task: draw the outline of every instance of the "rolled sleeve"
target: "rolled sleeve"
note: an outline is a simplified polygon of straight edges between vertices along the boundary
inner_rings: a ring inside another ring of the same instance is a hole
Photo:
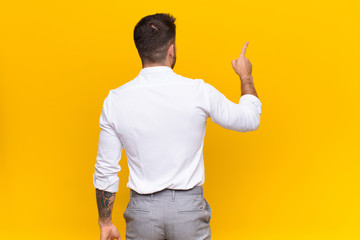
[[[255,106],[257,111],[260,116],[261,114],[262,108],[262,104],[258,97],[254,96],[256,95],[248,94],[242,95],[239,101],[239,104],[249,104],[250,107],[254,107]]]
[[[123,146],[120,140],[115,131],[113,123],[111,122],[110,109],[110,96],[107,96],[104,101],[102,111],[100,117],[100,130],[98,148],[97,157],[96,155],[95,171],[93,174],[93,183],[95,187],[100,190],[104,190],[110,192],[118,192],[119,178],[117,175],[121,168],[119,162],[121,158],[121,154]]]
[[[262,105],[259,99],[255,96],[251,94],[246,94],[241,97],[238,104],[235,103],[226,98],[223,94],[210,84],[205,83],[207,88],[208,100],[209,108],[208,115],[213,122],[227,129],[234,130],[240,132],[244,132],[253,131],[259,128],[260,121],[260,117],[262,109]]]

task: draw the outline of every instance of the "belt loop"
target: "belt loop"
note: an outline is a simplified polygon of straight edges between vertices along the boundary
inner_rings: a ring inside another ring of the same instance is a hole
[[[172,200],[174,203],[175,199],[175,190],[172,189],[171,192],[172,190]]]
[[[153,199],[153,192],[151,195],[151,202]]]

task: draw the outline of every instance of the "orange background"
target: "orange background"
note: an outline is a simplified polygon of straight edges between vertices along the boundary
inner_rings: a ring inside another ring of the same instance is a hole
[[[172,13],[177,19],[177,62],[173,71],[186,77],[200,78],[214,86],[233,102],[238,102],[240,95],[240,82],[231,66],[231,60],[237,58],[245,41],[250,41],[246,54],[253,65],[254,82],[263,106],[260,127],[256,132],[240,133],[224,129],[208,120],[204,151],[206,178],[204,186],[205,194],[213,213],[211,223],[213,239],[277,240],[282,239],[360,239],[359,148],[359,52],[359,1],[321,1],[317,0],[289,1],[159,1],[43,1],[1,1],[0,6],[0,187],[0,239],[99,239],[95,191],[92,180],[100,130],[99,119],[103,101],[109,91],[133,79],[142,68],[132,37],[134,26],[144,16],[158,12]],[[125,151],[121,160],[120,185],[113,212],[113,220],[125,240],[125,223],[122,215],[129,198],[129,191],[126,187],[128,172]]]

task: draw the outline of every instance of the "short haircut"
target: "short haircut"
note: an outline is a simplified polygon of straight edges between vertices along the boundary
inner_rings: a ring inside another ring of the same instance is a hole
[[[174,22],[176,20],[171,14],[157,13],[155,14],[146,16],[140,20],[137,24],[134,29],[134,41],[142,62],[153,63],[161,63],[165,62],[169,46],[175,42],[176,27]]]

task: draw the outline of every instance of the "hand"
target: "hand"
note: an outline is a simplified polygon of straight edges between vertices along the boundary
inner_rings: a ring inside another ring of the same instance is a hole
[[[115,240],[113,239],[121,240],[120,234],[119,232],[113,223],[111,221],[111,223],[104,225],[100,225],[101,234],[100,235],[100,240]]]
[[[252,71],[252,65],[248,59],[248,58],[245,57],[245,53],[249,42],[247,41],[244,45],[240,54],[239,58],[237,59],[232,60],[232,66],[235,71],[240,77],[241,80],[244,80],[251,77]]]

